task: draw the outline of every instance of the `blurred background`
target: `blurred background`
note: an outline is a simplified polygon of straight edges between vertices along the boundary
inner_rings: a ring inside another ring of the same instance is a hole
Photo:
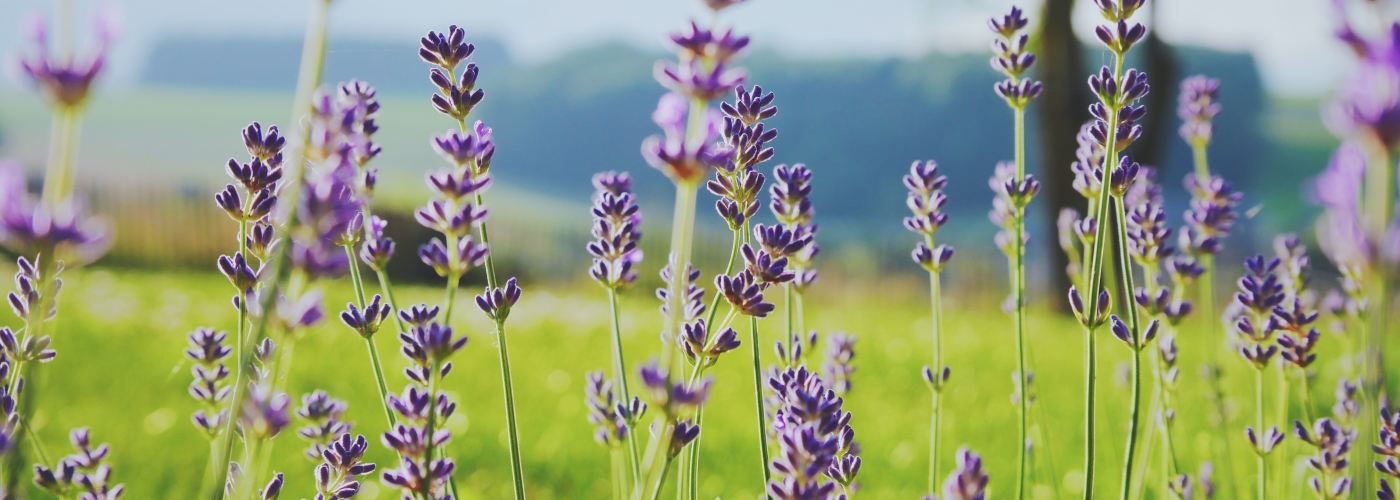
[[[1014,448],[1009,320],[992,312],[1005,292],[1005,262],[993,245],[988,176],[1012,154],[1011,114],[993,92],[987,20],[1012,4],[1002,0],[754,0],[726,11],[720,23],[753,38],[745,66],[752,82],[778,94],[776,163],[806,163],[813,171],[823,278],[813,290],[812,325],[859,334],[857,388],[849,399],[865,451],[864,493],[873,498],[914,498],[923,486],[928,395],[916,376],[929,348],[925,275],[907,256],[915,239],[899,225],[907,211],[901,177],[915,159],[936,159],[950,179],[949,223],[939,236],[960,251],[948,274],[952,362],[958,371],[947,434],[988,454],[994,483],[1008,476]],[[427,197],[422,174],[445,166],[428,143],[451,124],[431,109],[427,66],[415,56],[419,36],[457,23],[475,44],[486,100],[473,114],[495,129],[494,189],[490,195],[493,249],[506,275],[520,275],[528,293],[519,313],[518,390],[531,498],[602,498],[607,493],[605,452],[592,445],[582,399],[583,372],[605,365],[607,320],[600,293],[586,278],[590,176],[603,169],[632,171],[647,222],[645,282],[625,298],[624,325],[633,361],[654,353],[659,322],[649,293],[666,244],[673,189],[638,153],[643,138],[658,132],[649,117],[663,89],[651,78],[654,61],[666,58],[666,35],[710,14],[695,0],[333,1],[325,83],[362,79],[381,91],[378,207],[401,251],[390,267],[409,300],[437,300],[440,282],[412,253],[430,234],[412,221],[411,211]],[[303,1],[128,0],[118,4],[127,22],[83,120],[77,165],[80,193],[116,226],[116,247],[93,269],[69,273],[59,359],[45,371],[51,388],[34,424],[51,448],[60,449],[67,428],[93,424],[97,441],[112,441],[118,480],[128,483],[132,498],[192,498],[206,453],[187,418],[196,405],[183,394],[187,368],[180,356],[185,334],[196,325],[229,325],[228,291],[212,265],[219,254],[233,252],[235,226],[212,202],[228,159],[245,157],[239,130],[252,121],[287,126],[308,4]],[[1355,59],[1332,35],[1336,23],[1327,0],[1152,0],[1141,15],[1153,34],[1131,62],[1153,77],[1145,137],[1129,153],[1160,170],[1173,226],[1187,206],[1180,180],[1190,169],[1190,152],[1177,136],[1176,83],[1195,73],[1221,79],[1223,109],[1211,149],[1212,169],[1244,191],[1247,216],[1227,243],[1223,263],[1267,247],[1274,234],[1293,230],[1311,241],[1314,216],[1306,188],[1338,142],[1319,119],[1319,107]],[[1088,0],[1025,1],[1048,94],[1031,107],[1030,170],[1048,186],[1031,208],[1033,312],[1030,350],[1033,360],[1080,359],[1079,329],[1072,321],[1047,311],[1063,302],[1053,216],[1079,199],[1069,186],[1075,132],[1088,116],[1086,76],[1108,60],[1091,34],[1100,17]],[[476,337],[449,392],[470,396],[449,426],[468,498],[503,498],[508,488],[495,356],[484,320],[468,313],[459,325]],[[21,85],[14,65],[29,14],[52,12],[49,0],[0,1],[0,49],[9,78],[0,79],[0,160],[22,164],[37,186],[47,155],[50,114],[38,93]],[[705,497],[754,498],[758,480],[747,367],[728,361],[714,369],[718,382],[703,446],[714,465],[701,487]],[[1082,374],[1076,362],[1041,366],[1035,434],[1050,460],[1036,460],[1034,499],[1076,491]],[[291,386],[294,396],[319,387],[347,400],[371,441],[382,429],[368,376],[343,366],[365,355],[340,324],[327,323],[303,341]],[[702,198],[696,259],[709,277],[729,250],[729,236]],[[305,489],[310,469],[284,436],[276,466]],[[1105,383],[1103,413],[1123,412],[1124,385]],[[1187,457],[1211,449],[1211,434],[1185,435]],[[350,298],[347,283],[327,285],[329,310]],[[1115,346],[1102,359],[1105,380],[1127,356]],[[1184,428],[1205,429],[1203,412],[1183,412]],[[76,0],[83,28],[99,3]],[[1123,422],[1109,418],[1103,432],[1117,445]],[[1207,404],[1199,394],[1184,396],[1183,408]],[[1185,343],[1182,353],[1191,359],[1207,347]],[[382,464],[391,459],[377,443],[370,454]],[[400,365],[390,340],[380,350]],[[1116,447],[1102,467],[1118,467]],[[360,498],[389,498],[374,488]]]
[[[692,0],[515,1],[511,2],[415,1],[386,4],[365,0],[336,0],[325,82],[361,79],[378,87],[382,101],[381,209],[405,214],[425,196],[422,173],[443,166],[428,146],[428,136],[445,128],[428,103],[427,67],[414,56],[418,36],[452,22],[464,26],[476,46],[486,99],[477,116],[495,129],[498,143],[496,175],[503,192],[493,216],[514,226],[501,254],[531,261],[514,267],[536,279],[574,280],[583,276],[589,177],[601,169],[633,171],[649,221],[664,222],[672,199],[666,179],[641,161],[640,140],[657,131],[648,118],[662,90],[651,78],[651,67],[664,53],[665,36],[708,11]],[[762,0],[725,13],[723,23],[754,39],[746,65],[750,81],[778,93],[776,163],[807,163],[816,173],[815,196],[828,270],[860,274],[913,269],[905,254],[911,241],[898,224],[905,211],[899,177],[914,159],[936,159],[952,181],[948,241],[972,256],[992,248],[988,178],[996,161],[1010,159],[1009,113],[993,92],[985,19],[1012,4],[1001,0],[878,0],[866,2]],[[137,266],[205,266],[225,246],[219,238],[175,241],[191,231],[226,233],[227,223],[208,200],[225,180],[222,164],[240,153],[239,128],[251,121],[286,125],[307,5],[286,1],[202,2],[135,0],[122,3],[126,24],[83,126],[78,172],[95,206],[119,222],[117,246],[104,263]],[[1202,73],[1223,80],[1223,109],[1211,166],[1247,193],[1246,206],[1265,205],[1230,245],[1239,254],[1281,229],[1306,232],[1313,208],[1298,201],[1307,178],[1322,168],[1334,141],[1318,119],[1319,102],[1354,60],[1332,36],[1335,18],[1322,0],[1166,0],[1148,3],[1154,37],[1135,63],[1153,77],[1146,139],[1130,153],[1161,170],[1171,214],[1185,209],[1180,180],[1188,170],[1189,150],[1176,136],[1175,97],[1180,79]],[[1085,76],[1107,60],[1095,43],[1042,54],[1042,66],[1071,68],[1045,82],[1054,96],[1033,107],[1030,169],[1054,189],[1032,208],[1035,268],[1031,280],[1042,285],[1062,275],[1052,229],[1056,209],[1079,198],[1067,187],[1075,129],[1087,117]],[[40,98],[12,77],[0,84],[0,155],[37,173],[45,160],[49,118]],[[1035,41],[1090,40],[1098,15],[1089,1],[1054,0],[1026,5],[1034,22],[1046,21]],[[27,14],[49,10],[48,1],[23,0],[0,3],[0,44],[12,76]],[[399,262],[405,278],[428,278],[414,262]],[[720,238],[700,251],[724,252],[728,239]],[[425,234],[397,234],[412,249]],[[701,227],[719,228],[717,217],[700,217]],[[80,12],[92,13],[91,2],[79,1]]]

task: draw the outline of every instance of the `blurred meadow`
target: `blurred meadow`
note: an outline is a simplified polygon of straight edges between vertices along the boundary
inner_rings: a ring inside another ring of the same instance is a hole
[[[1010,115],[990,87],[999,78],[987,66],[985,18],[1005,10],[1008,1],[871,1],[869,18],[844,24],[834,17],[866,15],[828,2],[756,0],[725,14],[756,41],[747,60],[751,80],[778,94],[776,157],[772,163],[807,163],[815,173],[813,200],[821,230],[820,280],[808,295],[806,324],[824,337],[810,359],[820,365],[827,334],[857,334],[854,388],[845,400],[863,457],[859,498],[911,500],[927,492],[930,396],[919,375],[932,353],[927,275],[908,255],[917,237],[904,232],[905,190],[898,181],[915,159],[936,159],[950,179],[949,223],[938,240],[958,247],[958,259],[945,275],[944,359],[953,369],[943,427],[945,470],[960,444],[986,456],[994,499],[1010,498],[1017,444],[1012,316],[1001,312],[1009,277],[986,216],[994,193],[986,185],[994,164],[1011,156]],[[660,34],[702,14],[696,1],[607,2],[602,19],[579,14],[589,30],[542,34],[537,46],[520,40],[558,26],[502,23],[521,9],[566,9],[562,0],[503,7],[456,1],[386,3],[336,0],[324,84],[361,79],[379,87],[379,184],[373,206],[400,247],[389,267],[402,304],[442,301],[442,280],[414,254],[434,233],[414,222],[413,211],[429,196],[422,176],[444,165],[428,142],[450,124],[432,110],[426,66],[417,59],[415,41],[423,32],[460,22],[478,48],[486,101],[474,116],[494,126],[497,149],[491,198],[492,249],[504,276],[518,276],[526,294],[512,314],[510,335],[526,491],[534,499],[609,498],[609,452],[595,443],[584,397],[585,373],[610,368],[607,293],[588,279],[590,176],[606,169],[631,171],[644,217],[642,279],[622,296],[621,326],[630,363],[639,364],[659,352],[658,271],[668,251],[673,186],[637,154],[640,141],[656,131],[648,119],[662,90],[652,79],[652,64],[664,55]],[[67,430],[88,425],[96,442],[110,443],[114,477],[133,499],[196,499],[210,459],[208,443],[190,421],[188,334],[198,326],[230,330],[237,313],[214,259],[237,249],[237,226],[213,201],[229,158],[246,158],[239,131],[253,120],[288,128],[305,12],[270,0],[198,12],[173,0],[127,1],[131,46],[113,53],[111,81],[100,81],[83,118],[76,167],[78,198],[111,222],[116,236],[111,252],[91,266],[66,270],[53,339],[58,356],[29,383],[40,390],[32,423],[50,458],[67,454]],[[1273,235],[1293,231],[1311,246],[1318,289],[1333,289],[1339,273],[1317,249],[1309,186],[1339,142],[1323,124],[1318,111],[1346,67],[1309,61],[1348,57],[1343,47],[1288,52],[1297,45],[1268,46],[1278,32],[1297,31],[1301,45],[1334,44],[1322,1],[1238,2],[1271,11],[1247,23],[1254,40],[1222,39],[1220,19],[1196,23],[1191,15],[1214,2],[1151,0],[1160,7],[1173,80],[1162,84],[1165,119],[1148,124],[1149,162],[1160,170],[1168,216],[1177,226],[1190,198],[1178,181],[1192,169],[1191,150],[1177,138],[1176,81],[1201,72],[1222,80],[1222,112],[1212,153],[1213,168],[1246,194],[1241,219],[1221,256],[1216,288],[1224,304],[1245,256],[1270,251]],[[1031,500],[1079,499],[1083,489],[1083,331],[1064,306],[1052,208],[1039,201],[1030,208],[1028,369],[1033,372]],[[471,303],[487,280],[476,270],[465,276],[452,325],[471,339],[442,388],[460,407],[446,425],[463,500],[509,498],[512,488],[493,326]],[[317,388],[349,403],[348,419],[371,441],[366,460],[387,469],[397,458],[378,439],[387,429],[362,341],[335,318],[354,293],[348,278],[322,282],[328,320],[281,346],[295,353],[286,388],[294,401]],[[1248,498],[1253,456],[1238,435],[1252,408],[1248,366],[1229,353],[1224,359],[1228,444],[1218,441],[1200,368],[1211,345],[1182,336],[1176,459],[1192,468],[1229,450],[1229,462],[1216,464],[1217,498]],[[751,499],[762,495],[748,346],[717,364],[701,443],[704,459],[699,498]],[[23,84],[0,84],[0,161],[19,164],[37,190],[49,154],[50,108]],[[1118,491],[1128,394],[1128,350],[1105,334],[1099,344],[1099,498]],[[1312,412],[1327,414],[1337,380],[1354,371],[1349,338],[1329,335],[1318,351]],[[702,189],[694,258],[709,285],[730,251],[729,233]],[[314,463],[300,454],[304,444],[290,429],[276,439],[272,469],[287,474],[286,498],[311,498]],[[1290,439],[1273,459],[1289,498],[1308,498],[1302,444]],[[1092,40],[1092,2],[1073,2],[1086,75],[1106,57]],[[0,6],[0,50],[20,37],[19,15],[49,2],[22,1]],[[376,339],[392,387],[401,387],[404,361],[388,324]],[[1028,169],[1042,178],[1069,165],[1052,162],[1035,125]],[[845,52],[804,37],[803,20],[848,41]],[[374,473],[357,499],[395,499]],[[766,365],[782,324],[769,319],[760,334]],[[1303,402],[1270,394],[1266,403],[1304,414]],[[271,8],[275,19],[246,33],[219,24],[254,24]],[[1154,465],[1163,459],[1160,439],[1141,458]],[[1155,482],[1140,498],[1169,499]],[[0,275],[12,275],[14,259],[4,255]],[[955,21],[975,27],[936,35]],[[23,323],[6,309],[0,326]],[[906,37],[879,34],[886,21]],[[1182,328],[1199,333],[1199,313]],[[940,37],[974,32],[956,43]]]
[[[97,440],[111,444],[117,478],[140,498],[177,499],[195,496],[208,450],[187,417],[197,406],[185,393],[189,365],[181,353],[191,326],[224,324],[233,310],[227,304],[223,278],[207,273],[90,269],[66,277],[74,295],[65,295],[56,345],[61,353],[37,383],[65,390],[45,392],[34,422],[53,455],[72,426],[90,426]],[[860,335],[853,390],[846,402],[863,451],[862,498],[897,499],[917,497],[923,488],[928,438],[928,390],[917,377],[930,348],[928,315],[917,281],[894,278],[880,283],[831,282],[812,298],[810,324],[824,332],[848,331]],[[605,367],[609,353],[607,315],[601,291],[590,285],[526,289],[529,298],[516,311],[521,319],[511,334],[527,488],[530,498],[605,498],[609,493],[606,452],[594,443],[582,395],[583,373]],[[1010,456],[1015,445],[1015,413],[1012,405],[1014,358],[1008,354],[1010,318],[995,313],[994,299],[971,295],[948,300],[948,315],[946,347],[958,383],[950,387],[945,437],[993,456]],[[1033,315],[1029,352],[1035,369],[1033,435],[1046,445],[1035,451],[1034,499],[1071,498],[1082,481],[1082,420],[1045,416],[1081,414],[1081,332],[1072,319],[1038,309]],[[464,407],[447,424],[455,437],[447,450],[458,461],[464,499],[508,497],[509,478],[497,364],[487,321],[472,314],[457,323],[472,339],[457,361],[460,374],[443,388]],[[741,357],[722,361],[711,371],[717,379],[706,422],[718,430],[701,440],[707,468],[700,490],[704,498],[754,498],[760,481],[752,438],[752,376]],[[297,340],[287,391],[295,396],[321,388],[348,402],[355,432],[374,436],[386,430],[359,339],[338,324],[326,323]],[[1128,391],[1124,373],[1128,349],[1102,342],[1101,438],[1117,448]],[[1188,378],[1181,389],[1180,428],[1201,430],[1178,438],[1183,463],[1196,463],[1211,452],[1208,414],[1198,378]],[[623,326],[627,352],[642,356],[654,352],[659,321],[651,294],[639,289],[624,296]],[[289,485],[311,485],[311,463],[299,454],[305,443],[289,432],[277,439],[274,469],[286,472]],[[1203,358],[1200,344],[1182,338],[1182,366],[1198,366]],[[348,281],[328,284],[326,304],[341,304],[351,299]],[[378,345],[392,377],[403,366],[387,336]],[[1329,363],[1319,368],[1318,388],[1331,387],[1346,367]],[[437,287],[404,289],[404,301],[434,301],[441,292]],[[987,464],[992,478],[1012,476],[1014,462],[992,459]],[[1238,388],[1241,392],[1251,385],[1241,366],[1228,365]],[[389,463],[392,454],[373,445],[366,461]],[[1104,470],[1121,468],[1120,452],[1105,453]],[[1235,445],[1235,462],[1245,476],[1249,453]],[[358,498],[393,498],[377,486]],[[1104,474],[1103,490],[1117,491],[1115,474]],[[289,495],[308,495],[305,486],[288,488]],[[761,334],[766,345],[780,337],[772,331]],[[1324,348],[1319,355],[1332,360],[1336,350]]]

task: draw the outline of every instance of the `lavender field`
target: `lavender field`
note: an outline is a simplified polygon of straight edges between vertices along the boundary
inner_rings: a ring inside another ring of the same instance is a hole
[[[151,43],[161,18],[199,27],[201,16],[246,17],[254,3],[196,12],[150,0],[132,7],[59,0],[14,25],[13,89],[0,88],[0,273],[15,277],[0,319],[0,498],[418,499],[537,498],[1005,499],[1396,499],[1400,488],[1400,409],[1392,409],[1400,254],[1400,2],[1362,0],[1293,5],[1234,28],[1291,48],[1224,44],[1209,19],[1184,30],[1178,22],[1195,0],[992,1],[911,9],[900,0],[837,22],[848,47],[886,55],[809,58],[817,40],[769,17],[824,25],[841,8],[760,0],[690,0],[671,9],[608,5],[629,15],[603,19],[558,3],[540,8],[524,29],[514,4],[481,6],[479,17],[420,30],[397,9],[322,0],[265,19],[264,31],[221,37],[180,28]],[[952,34],[915,58],[906,20],[890,12],[934,13],[927,25]],[[616,45],[653,21],[692,13],[649,48]],[[416,32],[396,42],[341,37],[379,8],[385,33]],[[120,62],[127,18],[148,54],[144,69]],[[571,14],[570,34],[538,29]],[[570,50],[547,61],[538,52],[552,42]],[[767,31],[790,46],[787,54],[761,42]],[[290,18],[306,21],[303,36],[287,37]]]

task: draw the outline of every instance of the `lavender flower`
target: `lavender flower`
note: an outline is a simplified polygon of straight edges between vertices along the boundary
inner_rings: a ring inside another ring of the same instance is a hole
[[[1186,78],[1181,84],[1179,99],[1178,116],[1184,121],[1179,130],[1180,136],[1193,146],[1199,144],[1202,148],[1212,140],[1214,127],[1212,121],[1222,108],[1217,101],[1220,81],[1200,74]]]
[[[46,206],[28,192],[24,175],[18,166],[0,161],[0,245],[14,252],[27,255],[58,255],[64,262],[81,264],[94,262],[111,248],[113,240],[109,224],[104,218],[88,216],[82,204],[73,199],[63,200],[56,209]]]
[[[321,460],[323,454],[331,443],[343,435],[347,436],[353,428],[353,423],[342,421],[348,405],[344,402],[330,397],[326,392],[318,390],[302,396],[302,406],[296,409],[296,416],[306,421],[307,425],[298,430],[298,436],[311,443],[304,454],[313,461]]]
[[[475,300],[478,307],[490,318],[498,323],[504,322],[509,315],[511,308],[515,305],[522,295],[522,290],[517,284],[516,278],[509,278],[504,288],[487,288],[483,294],[477,296]]]
[[[709,333],[705,320],[701,319],[692,324],[683,325],[683,331],[677,336],[677,344],[681,346],[683,352],[692,363],[703,363],[705,367],[713,366],[721,355],[738,348],[740,344],[735,331],[729,328],[712,337]]]
[[[457,466],[452,459],[438,456],[433,449],[446,445],[451,434],[439,426],[455,413],[456,405],[449,400],[447,395],[436,390],[439,381],[452,371],[451,357],[467,345],[467,337],[455,337],[453,330],[434,321],[438,310],[424,304],[399,312],[405,321],[413,324],[409,332],[400,333],[401,352],[412,364],[404,372],[410,383],[401,395],[388,396],[388,408],[398,416],[398,423],[381,437],[383,444],[398,453],[401,458],[398,468],[384,471],[380,479],[387,486],[404,490],[406,496],[425,495],[435,499],[446,495],[445,488]]]
[[[104,462],[110,450],[105,443],[94,448],[91,444],[90,434],[87,428],[77,428],[70,433],[70,441],[77,452],[59,460],[54,470],[39,464],[34,465],[35,475],[34,482],[38,487],[61,497],[76,493],[84,500],[115,500],[121,497],[124,492],[124,485],[109,485],[112,468]]]
[[[1316,455],[1308,459],[1308,466],[1319,473],[1320,477],[1311,477],[1308,482],[1310,488],[1321,498],[1343,498],[1350,492],[1351,478],[1345,476],[1349,463],[1348,456],[1357,437],[1355,431],[1347,431],[1329,419],[1323,418],[1315,422],[1311,431],[1300,421],[1294,422],[1294,436],[1316,449]]]
[[[764,318],[776,308],[773,304],[764,302],[762,283],[748,270],[743,270],[732,277],[724,275],[717,276],[714,281],[718,291],[730,305],[742,314],[759,318]]]
[[[630,430],[628,423],[619,410],[623,407],[617,402],[613,392],[613,383],[605,378],[601,371],[587,373],[585,386],[586,396],[586,401],[589,411],[588,421],[596,426],[595,439],[599,444],[609,447],[615,447],[620,446],[627,441]]]
[[[344,499],[354,498],[358,494],[362,485],[357,478],[372,473],[376,468],[375,464],[361,461],[368,448],[367,440],[361,435],[352,439],[350,434],[346,432],[330,442],[320,453],[323,463],[316,467],[315,474],[318,494],[315,500]],[[277,474],[280,483],[281,474]]]
[[[1381,455],[1379,461],[1373,463],[1374,468],[1383,474],[1392,478],[1400,478],[1400,413],[1394,412],[1388,408],[1382,407],[1379,411],[1380,418],[1379,443],[1372,445],[1372,450],[1377,454]],[[1383,500],[1392,500],[1396,498],[1396,492],[1390,488],[1389,479],[1381,479],[1381,489],[1377,496]]]
[[[1001,37],[992,44],[995,55],[991,60],[992,67],[1008,78],[994,86],[995,90],[1013,109],[1025,109],[1033,99],[1039,96],[1043,88],[1040,82],[1022,78],[1035,62],[1037,57],[1026,52],[1030,36],[1019,32],[1029,24],[1020,8],[1012,7],[1010,13],[999,19],[993,18],[989,23],[990,29]]]
[[[1238,281],[1239,291],[1235,296],[1236,300],[1246,311],[1234,322],[1235,331],[1253,345],[1240,347],[1240,354],[1259,369],[1263,368],[1278,351],[1278,347],[1270,343],[1278,329],[1278,324],[1269,320],[1274,311],[1284,300],[1283,285],[1279,282],[1275,271],[1281,262],[1276,258],[1266,261],[1262,255],[1257,255],[1245,261],[1248,273]]]
[[[465,31],[453,24],[445,33],[430,32],[421,39],[420,58],[424,61],[435,66],[430,72],[430,79],[439,90],[431,99],[433,105],[440,112],[460,122],[465,120],[472,108],[481,102],[484,97],[484,91],[475,88],[479,70],[475,63],[468,63],[459,76],[456,71],[457,67],[474,53],[475,45],[465,42]]]
[[[961,448],[957,454],[957,467],[943,484],[943,496],[941,500],[985,500],[986,492],[989,477],[983,469],[981,457],[966,448]]]
[[[1393,88],[1393,82],[1400,77],[1400,60],[1395,56],[1400,50],[1400,29],[1388,26],[1372,39],[1363,38],[1348,24],[1344,23],[1340,32],[1341,38],[1351,46],[1360,59],[1360,64],[1347,78],[1343,86],[1324,107],[1323,120],[1336,135],[1344,137],[1372,136],[1385,150],[1391,150],[1400,140],[1400,93]],[[1345,2],[1334,2],[1335,8],[1345,10]],[[1343,10],[1337,17],[1343,20],[1347,18]]]
[[[30,48],[20,59],[20,68],[33,85],[39,88],[56,108],[71,109],[82,107],[88,97],[92,83],[104,68],[108,49],[119,33],[121,21],[119,12],[112,8],[99,9],[95,24],[96,46],[87,57],[80,58],[51,53],[46,25],[48,20],[40,15],[32,16],[25,27]]]
[[[1173,232],[1167,225],[1165,212],[1159,201],[1141,203],[1131,210],[1126,219],[1128,234],[1127,242],[1130,252],[1139,265],[1155,269],[1162,260],[1171,256],[1175,251],[1170,242]]]
[[[638,247],[642,233],[640,227],[642,219],[631,188],[632,183],[629,174],[609,171],[595,175],[593,181],[596,191],[593,200],[592,212],[594,220],[592,232],[596,240],[589,243],[587,249],[593,257],[593,264],[590,270],[591,277],[605,287],[616,288],[629,285],[636,280],[638,273],[635,267],[641,263],[642,252]]]
[[[772,423],[773,429],[778,436],[779,454],[773,459],[772,467],[777,476],[767,489],[771,497],[786,500],[817,498],[827,498],[833,495],[838,483],[823,481],[825,474],[841,453],[844,434],[855,434],[850,429],[851,414],[842,409],[843,401],[814,373],[808,372],[804,366],[796,369],[789,368],[769,378],[767,384],[778,402]]]
[[[832,390],[839,396],[843,396],[851,390],[851,378],[856,369],[852,364],[855,353],[855,345],[858,339],[857,335],[852,335],[841,332],[837,332],[828,336],[827,362],[823,365],[823,371],[830,383]]]
[[[692,414],[707,401],[713,380],[707,377],[690,384],[683,382],[673,382],[673,377],[667,369],[660,366],[653,360],[638,370],[645,389],[652,401],[652,406],[657,408],[672,421],[679,421],[685,416]]]
[[[377,272],[384,272],[395,251],[395,243],[393,239],[386,236],[384,232],[387,222],[378,216],[372,216],[365,226],[364,243],[360,251],[360,257],[363,262]]]
[[[811,172],[804,164],[795,164],[790,167],[783,165],[776,167],[773,175],[776,183],[769,189],[772,199],[770,207],[778,221],[786,226],[809,226],[814,213],[810,199],[811,189],[810,183],[812,176]]]
[[[232,389],[227,380],[231,373],[225,363],[232,350],[226,345],[227,333],[209,328],[200,328],[188,335],[191,348],[185,351],[186,355],[196,363],[192,370],[194,380],[188,389],[192,397],[204,404],[204,408],[196,411],[193,415],[194,425],[204,431],[209,440],[215,438],[223,429],[228,417],[228,409],[223,406]]]
[[[343,323],[363,337],[367,338],[373,336],[379,329],[381,325],[391,314],[391,307],[386,303],[381,304],[381,298],[377,293],[363,309],[356,307],[354,303],[347,303],[347,309],[341,313],[340,317]]]
[[[687,132],[691,109],[686,97],[676,93],[668,93],[661,98],[651,119],[665,132],[663,136],[651,136],[642,143],[642,155],[651,166],[661,171],[675,183],[696,183],[708,175],[710,171],[720,168],[726,164],[726,151],[716,144],[722,124],[720,112],[706,109],[699,121],[700,132],[693,134]]]
[[[1181,232],[1180,243],[1183,249],[1190,255],[1216,254],[1221,250],[1221,240],[1228,236],[1238,215],[1234,210],[1242,199],[1242,194],[1234,191],[1229,183],[1216,176],[1211,176],[1207,181],[1201,181],[1196,175],[1189,175],[1185,181],[1186,188],[1192,195],[1190,207],[1185,216],[1188,227]]]
[[[681,323],[691,323],[698,319],[707,310],[703,300],[705,290],[696,285],[701,276],[701,272],[688,264],[685,279],[683,283]],[[663,283],[668,286],[659,287],[656,291],[656,296],[662,303],[660,310],[663,316],[671,317],[669,296],[673,277],[670,265],[662,268],[659,274]],[[717,284],[721,277],[716,277]]]
[[[268,385],[269,380],[263,380],[249,385],[247,398],[244,403],[239,421],[240,427],[244,435],[252,439],[266,440],[276,436],[291,423],[289,412],[290,400],[286,394],[274,392]]]
[[[1025,208],[1040,189],[1040,184],[1030,175],[1025,175],[1019,181],[1016,177],[1016,165],[1007,161],[997,164],[994,175],[988,183],[996,194],[993,203],[994,208],[989,214],[990,220],[1002,229],[995,237],[996,244],[1010,258],[1014,258],[1017,250],[1015,233],[1019,231],[1022,248],[1029,239],[1029,234],[1020,229],[1019,222]]]
[[[940,211],[947,201],[943,191],[947,184],[947,177],[939,175],[937,162],[931,160],[924,162],[915,161],[910,168],[910,173],[902,179],[909,192],[906,202],[913,215],[904,219],[904,225],[907,230],[923,236],[925,241],[917,244],[913,253],[914,261],[934,273],[941,272],[942,268],[953,255],[953,249],[946,244],[931,248],[934,235],[947,221],[948,215]]]

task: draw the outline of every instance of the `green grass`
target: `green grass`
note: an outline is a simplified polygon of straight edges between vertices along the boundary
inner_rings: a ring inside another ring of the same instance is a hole
[[[182,355],[187,332],[198,326],[230,327],[233,315],[227,282],[213,273],[183,274],[94,269],[67,272],[54,346],[59,358],[40,367],[35,425],[51,457],[67,453],[66,432],[76,426],[91,426],[95,441],[111,443],[115,480],[127,484],[129,499],[193,499],[206,470],[208,445],[188,420],[197,405],[186,393],[190,367]],[[926,481],[929,397],[918,370],[930,360],[929,315],[917,275],[872,282],[824,282],[809,303],[809,325],[824,332],[845,331],[859,334],[853,390],[847,403],[863,454],[860,498],[916,499]],[[545,287],[526,285],[525,297],[511,315],[512,345],[527,488],[532,499],[609,497],[608,453],[594,443],[583,400],[584,372],[609,367],[609,339],[605,293],[591,285]],[[1011,321],[988,302],[956,291],[948,296],[945,361],[954,369],[945,412],[946,468],[960,443],[984,455],[991,475],[992,498],[1003,498],[1014,488],[1015,412],[1010,400],[1014,362]],[[1029,350],[1036,373],[1034,498],[1071,498],[1080,475],[1082,430],[1082,333],[1074,320],[1040,311],[1032,314]],[[447,425],[454,437],[447,450],[458,462],[458,482],[464,499],[507,497],[510,483],[499,369],[485,319],[470,305],[471,289],[461,293],[456,325],[472,338],[444,387],[461,406]],[[701,497],[756,498],[761,480],[753,434],[752,379],[742,348],[711,369],[717,383],[706,414]],[[385,425],[362,341],[332,319],[297,342],[288,388],[294,399],[318,387],[350,402],[348,417],[373,442],[368,460],[391,466],[391,453],[378,442]],[[1101,495],[1108,499],[1121,465],[1127,389],[1114,381],[1115,366],[1127,358],[1127,351],[1104,331],[1102,340]],[[1182,464],[1194,472],[1214,438],[1205,432],[1207,409],[1198,372],[1204,347],[1190,334],[1181,337],[1183,377],[1178,425]],[[627,353],[635,365],[656,354],[660,321],[649,289],[625,294],[623,322]],[[312,464],[301,455],[303,443],[290,430],[277,438],[273,468],[288,474],[287,498],[313,497]],[[1327,412],[1337,371],[1334,337],[1326,337],[1315,395],[1319,413]],[[392,388],[404,386],[393,327],[387,323],[378,340]],[[1244,363],[1222,355],[1235,396],[1234,413],[1250,414]],[[325,284],[331,319],[350,297],[348,281]],[[1248,482],[1241,423],[1232,423],[1229,431],[1241,477]],[[399,291],[404,302],[442,300],[440,288],[412,288]],[[767,357],[781,327],[780,315],[763,323]],[[391,498],[376,476],[361,498]],[[8,312],[0,316],[0,324],[15,325]],[[1217,479],[1227,481],[1230,474],[1218,466]],[[1050,477],[1046,459],[1052,459],[1057,475]]]

